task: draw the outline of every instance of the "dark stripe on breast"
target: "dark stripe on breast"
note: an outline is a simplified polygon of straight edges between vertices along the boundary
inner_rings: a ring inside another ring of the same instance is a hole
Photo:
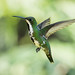
[[[28,29],[30,31],[29,25],[27,23]]]
[[[31,39],[34,43],[34,40],[31,36]]]

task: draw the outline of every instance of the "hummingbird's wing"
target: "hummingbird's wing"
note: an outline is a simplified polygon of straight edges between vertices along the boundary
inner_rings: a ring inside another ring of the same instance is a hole
[[[43,34],[43,36],[44,34],[46,38],[47,38],[58,30],[63,28],[75,22],[75,19],[71,19],[73,20],[69,20],[57,22],[49,25],[40,30]]]
[[[42,29],[47,26],[50,25],[50,18],[47,19],[41,23],[40,24],[39,23],[37,27],[40,29]]]

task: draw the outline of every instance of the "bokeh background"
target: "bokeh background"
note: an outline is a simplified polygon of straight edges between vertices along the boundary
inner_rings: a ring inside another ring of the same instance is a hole
[[[0,0],[0,75],[75,75],[75,24],[72,24],[72,25],[65,28],[61,30],[50,36],[49,41],[52,51],[52,55],[54,59],[54,63],[52,64],[50,63],[45,54],[41,49],[38,53],[35,52],[36,48],[30,39],[28,33],[27,27],[25,21],[21,19],[12,17],[13,16],[21,16],[26,17],[31,16],[35,17],[38,23],[39,23],[46,19],[50,17],[51,19],[51,23],[53,23],[59,21],[71,19],[75,19],[75,0]]]

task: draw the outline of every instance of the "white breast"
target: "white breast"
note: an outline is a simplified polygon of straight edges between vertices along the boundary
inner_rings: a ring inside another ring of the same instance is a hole
[[[31,24],[28,20],[25,21],[28,23],[30,31],[29,30],[30,37],[33,36],[33,28]]]
[[[40,47],[40,45],[38,41],[36,40],[34,40],[35,45],[38,47]]]
[[[39,42],[34,38],[36,37],[33,37],[33,28],[31,24],[28,20],[25,21],[28,23],[30,31],[29,32],[30,37],[32,37],[34,41],[34,43],[37,47],[41,47],[40,46]]]
[[[34,41],[34,44],[38,47],[40,47],[40,43],[34,38],[36,37],[32,37]]]

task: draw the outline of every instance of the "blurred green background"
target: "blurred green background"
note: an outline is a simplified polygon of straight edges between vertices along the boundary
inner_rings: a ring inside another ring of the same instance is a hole
[[[75,19],[75,0],[0,0],[0,75],[75,75],[75,24],[72,24],[72,25],[65,28],[59,31],[52,35],[51,36],[49,39],[49,42],[51,46],[52,51],[52,55],[54,59],[54,63],[52,64],[50,63],[45,54],[41,49],[38,53],[35,52],[36,48],[30,39],[28,34],[27,27],[25,24],[25,21],[21,19],[12,17],[13,16],[22,16],[26,17],[31,16],[35,17],[38,23],[39,23],[48,18],[51,17],[51,23],[57,22],[58,21],[71,19]]]

